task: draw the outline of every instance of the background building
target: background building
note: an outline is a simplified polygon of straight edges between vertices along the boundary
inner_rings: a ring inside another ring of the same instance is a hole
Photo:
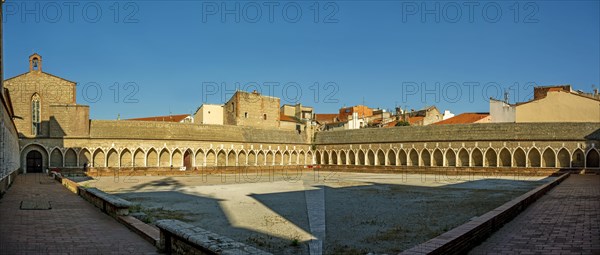
[[[199,107],[194,115],[194,123],[201,124],[223,125],[224,123],[223,119],[224,115],[223,110],[223,105],[211,104],[204,104]]]
[[[251,93],[242,91],[237,91],[223,107],[223,124],[228,125],[278,128],[280,125],[279,121],[280,115],[280,99],[275,97],[261,95],[261,94],[255,91]]]

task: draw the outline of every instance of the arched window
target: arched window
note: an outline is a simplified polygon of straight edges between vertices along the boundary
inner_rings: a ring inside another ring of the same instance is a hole
[[[263,119],[266,120],[267,120],[267,114],[263,114]]]
[[[39,95],[37,94],[38,93],[34,94],[31,101],[32,117],[32,135],[39,135],[41,132],[41,116],[40,99]]]
[[[244,115],[245,118],[248,118],[248,112],[245,112]]]

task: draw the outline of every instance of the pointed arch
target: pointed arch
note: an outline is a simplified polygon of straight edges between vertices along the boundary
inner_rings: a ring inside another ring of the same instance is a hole
[[[497,161],[497,155],[496,151],[492,148],[488,148],[486,151],[484,156],[485,158],[484,166],[487,167],[496,167],[498,166]]]
[[[103,167],[107,166],[105,164],[106,161],[105,158],[105,154],[103,150],[99,148],[95,150],[93,156],[93,166],[96,167]]]
[[[333,165],[337,165],[338,163],[338,156],[336,151],[334,150],[332,150],[331,153],[331,164]]]
[[[123,149],[125,150],[121,151],[120,158],[120,167],[132,167],[133,165],[132,155],[130,151],[127,149]]]
[[[520,147],[516,149],[513,154],[513,165],[517,167],[526,167],[526,156],[525,151],[521,148]]]
[[[358,153],[358,164],[356,165],[366,165],[365,154],[363,150],[359,150]]]
[[[587,153],[586,158],[586,168],[599,168],[600,166],[600,156],[599,152],[595,149],[591,148]]]
[[[541,155],[539,151],[535,148],[531,148],[528,153],[528,162],[529,162],[528,166],[531,167],[541,167]]]
[[[65,153],[65,157],[64,164],[65,167],[69,167],[73,168],[78,166],[77,161],[77,155],[74,149],[73,148],[69,148]]]
[[[457,166],[460,167],[469,167],[470,165],[470,159],[468,151],[464,148],[461,148],[459,151],[458,155]]]
[[[395,151],[393,149],[389,149],[387,153],[387,160],[386,165],[392,166],[396,166],[396,159],[397,155]]]
[[[445,161],[446,159],[445,166],[452,167],[456,167],[456,154],[453,149],[447,149],[445,156]]]
[[[216,160],[216,166],[220,167],[225,166],[227,166],[227,162],[228,156],[225,150],[222,149],[218,151]]]
[[[347,165],[347,155],[345,151],[343,150],[342,150],[339,152],[340,156],[339,154],[340,160],[340,165]]]
[[[282,161],[282,165],[289,165],[291,160],[290,161],[290,156],[289,151],[285,151],[283,154]]]
[[[260,166],[265,166],[267,163],[266,159],[266,155],[264,151],[260,150],[257,154],[257,165]]]
[[[170,157],[171,157],[170,155],[171,153],[165,148],[162,149],[159,155],[159,167],[169,167],[171,166]]]
[[[327,165],[329,164],[329,153],[327,151],[323,151],[322,156],[322,164]]]
[[[256,166],[258,164],[256,152],[253,150],[252,150],[248,153],[247,164],[247,165],[254,166]]]
[[[201,149],[200,149],[196,152],[195,157],[195,164],[197,167],[201,167],[206,166],[206,157],[205,152]]]
[[[237,155],[235,151],[234,150],[230,150],[227,155],[227,159],[225,163],[225,166],[236,166],[237,164]]]
[[[275,165],[281,165],[282,163],[282,153],[280,151],[276,151],[275,156],[274,166]]]
[[[434,150],[433,157],[433,166],[443,166],[443,154],[439,148],[437,148]]]
[[[581,168],[585,166],[585,155],[583,151],[579,148],[575,150],[574,151],[572,155],[571,166],[573,167],[577,167]]]
[[[246,152],[244,150],[240,150],[238,154],[238,159],[237,161],[239,166],[246,166],[248,165]]]
[[[159,165],[159,159],[157,150],[153,148],[150,148],[146,155],[146,166],[149,167],[158,167]]]
[[[92,161],[91,154],[89,150],[85,148],[79,152],[79,167],[83,167],[84,165],[84,164],[89,167],[91,166],[90,164]]]
[[[195,160],[193,152],[191,149],[187,149],[184,151],[183,158],[183,165],[187,171],[193,170],[194,163],[193,165],[193,163]]]
[[[113,148],[109,150],[107,154],[107,167],[119,167],[119,155],[116,149]]]
[[[41,99],[38,93],[34,93],[31,98],[31,114],[32,112],[31,118],[32,130],[31,134],[35,136],[40,135],[41,135],[41,118],[42,120],[41,113]]]
[[[307,165],[306,159],[306,155],[304,151],[300,151],[298,158],[298,161],[300,165]]]
[[[317,151],[315,155],[316,155],[316,164],[320,165],[322,161],[322,156],[320,151]]]
[[[354,150],[349,150],[348,155],[348,165],[356,165],[356,154]]]
[[[272,151],[268,151],[266,154],[266,165],[270,165],[268,166],[274,165],[274,156]]]
[[[556,156],[554,150],[549,147],[545,149],[542,155],[542,159],[543,159],[542,163],[542,167],[548,167],[553,168],[551,167],[556,167]]]
[[[133,158],[134,158],[133,162],[133,166],[136,167],[146,167],[145,159],[145,155],[144,151],[140,148],[139,148],[135,150]]]
[[[484,162],[483,158],[483,154],[481,150],[478,148],[474,148],[472,152],[471,153],[471,158],[472,166],[477,167],[483,167],[483,162]]]
[[[510,151],[506,148],[502,148],[499,155],[499,166],[502,167],[512,167],[512,157]]]
[[[370,165],[385,165],[385,153],[380,149],[379,149],[375,151],[371,151],[373,152],[375,156],[374,160],[369,162]],[[371,158],[368,159],[371,160]]]
[[[176,167],[174,168],[179,168],[183,166],[183,161],[182,152],[179,150],[181,149],[174,149],[171,156],[171,166]]]
[[[426,149],[424,149],[421,151],[421,155],[420,166],[431,166],[431,156],[430,152]]]
[[[63,155],[61,151],[57,148],[53,149],[50,155],[50,167],[63,167]]]
[[[569,168],[571,167],[570,164],[571,161],[570,154],[567,149],[563,148],[558,152],[557,157],[557,163],[558,163],[557,167],[562,168]]]
[[[407,156],[406,152],[402,149],[400,149],[397,154],[397,161],[398,165],[403,166],[407,166]]]
[[[409,165],[412,166],[420,166],[420,159],[419,154],[415,149],[411,149],[409,155]]]
[[[290,163],[292,165],[298,165],[298,155],[297,150],[296,152],[295,150],[291,152]]]
[[[386,157],[384,151],[380,149],[379,148],[376,152],[376,156],[375,161],[371,164],[376,165],[386,165]]]
[[[374,154],[373,150],[369,149],[367,152],[367,160],[366,164],[369,165],[375,165],[376,161],[375,163],[375,152]]]

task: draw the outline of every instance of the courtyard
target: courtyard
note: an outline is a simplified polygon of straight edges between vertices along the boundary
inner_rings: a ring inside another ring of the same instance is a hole
[[[303,170],[284,172],[243,172],[235,174],[224,173],[189,176],[136,176],[98,177],[90,180],[80,179],[82,185],[97,188],[135,203],[134,215],[151,224],[159,219],[177,219],[229,237],[276,254],[336,254],[397,253],[434,237],[489,211],[514,198],[555,178],[539,176],[447,175],[354,173],[344,172]]]

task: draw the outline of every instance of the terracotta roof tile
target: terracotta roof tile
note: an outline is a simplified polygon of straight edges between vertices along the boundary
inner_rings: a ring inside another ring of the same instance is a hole
[[[416,116],[414,117],[410,117],[408,118],[409,122],[410,125],[411,123],[411,125],[415,123],[423,120],[425,118],[421,116]]]
[[[280,113],[280,121],[296,122],[299,122],[293,117],[292,117],[285,115],[282,113]]]
[[[489,116],[489,113],[463,113],[458,115],[451,118],[434,123],[433,124],[433,125],[454,124],[465,124],[474,123]]]

